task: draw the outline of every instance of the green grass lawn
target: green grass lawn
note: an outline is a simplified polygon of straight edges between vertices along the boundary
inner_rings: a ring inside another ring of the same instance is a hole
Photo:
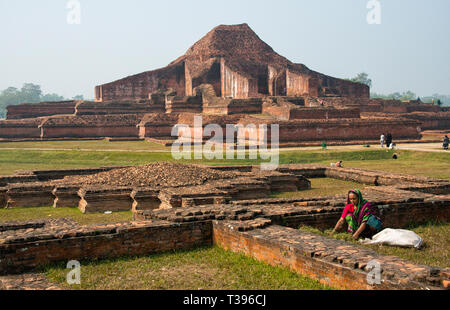
[[[81,284],[72,286],[66,283],[66,275],[68,271],[64,263],[45,267],[45,272],[49,279],[67,289],[96,290],[166,290],[170,289],[187,290],[196,290],[200,289],[207,290],[322,290],[331,288],[323,285],[316,281],[293,272],[284,267],[275,267],[243,255],[230,252],[215,246],[185,251],[179,251],[146,256],[132,257],[95,261],[87,261],[81,262]]]
[[[300,227],[301,230],[333,237],[337,239],[358,244],[365,247],[370,248],[381,254],[392,256],[397,256],[418,264],[422,264],[446,268],[450,268],[450,259],[449,255],[450,251],[450,223],[435,223],[431,222],[426,224],[417,226],[412,226],[406,229],[414,231],[417,234],[424,240],[424,245],[421,249],[396,247],[381,245],[364,245],[352,238],[350,233],[338,233],[331,235],[332,229],[321,231],[315,228],[307,226]]]
[[[22,208],[0,209],[0,222],[17,221],[22,221],[42,219],[70,218],[82,225],[91,225],[124,222],[128,222],[132,220],[132,212],[128,211],[114,212],[111,214],[98,213],[84,214],[77,208],[64,208],[42,207],[35,207],[31,208]]]
[[[79,140],[77,141],[54,141],[22,142],[14,142],[0,143],[0,149],[16,148],[25,149],[45,149],[82,150],[127,150],[131,151],[142,150],[146,151],[163,150],[170,150],[170,147],[166,147],[156,143],[148,141],[120,141],[112,142],[105,140]]]
[[[392,160],[393,151],[373,150],[359,150],[297,151],[280,151],[279,164],[302,163],[314,163],[328,165],[339,160],[344,160],[344,167],[354,167],[400,173],[450,179],[450,153],[439,153],[408,151],[395,151],[399,156],[398,160]],[[39,150],[5,150],[0,148],[0,175],[11,175],[17,170],[71,169],[76,168],[90,168],[102,166],[127,165],[141,165],[156,161],[174,161],[170,152],[143,152],[135,151],[131,152],[113,151],[93,151],[61,150],[57,151]],[[208,160],[181,160],[185,163],[201,163],[213,165],[228,165],[259,164],[262,160],[252,160],[248,159],[238,160]],[[38,147],[38,142],[32,142]]]

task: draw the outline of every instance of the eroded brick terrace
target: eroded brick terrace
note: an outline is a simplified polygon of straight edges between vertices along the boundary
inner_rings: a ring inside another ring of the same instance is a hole
[[[368,185],[362,189],[365,197],[377,207],[385,227],[402,228],[411,223],[420,224],[431,220],[448,221],[450,217],[450,182],[443,180],[357,169],[335,168],[323,166],[294,164],[281,166],[274,172],[262,172],[255,166],[228,166],[216,167],[196,166],[206,173],[201,184],[194,182],[180,183],[174,186],[169,182],[150,187],[123,184],[95,186],[85,181],[93,178],[98,173],[113,172],[120,168],[109,168],[55,171],[38,171],[0,178],[0,207],[52,206],[78,206],[81,212],[102,212],[108,210],[133,210],[133,222],[88,226],[82,226],[71,220],[36,220],[22,223],[12,222],[0,224],[0,273],[9,276],[0,278],[0,287],[9,288],[43,288],[34,284],[40,276],[31,276],[31,284],[26,284],[24,277],[14,278],[10,274],[23,274],[45,263],[61,261],[119,257],[125,255],[145,255],[172,250],[188,249],[215,244],[229,250],[249,255],[273,265],[283,265],[333,287],[356,289],[446,289],[450,282],[450,270],[412,263],[397,257],[381,255],[371,249],[331,238],[298,230],[300,225],[308,225],[322,229],[333,227],[345,206],[345,195],[324,197],[288,199],[268,198],[270,193],[293,191],[310,188],[309,179],[324,177],[353,181]],[[382,265],[382,284],[369,285],[367,281],[367,263],[375,259]],[[67,184],[70,177],[85,176],[84,182]],[[221,177],[209,179],[206,171],[213,171]],[[46,288],[55,288],[49,284]]]

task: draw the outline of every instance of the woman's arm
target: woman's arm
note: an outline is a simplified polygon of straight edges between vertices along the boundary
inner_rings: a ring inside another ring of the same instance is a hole
[[[343,225],[345,220],[342,218],[340,218],[332,232],[332,234],[336,233],[338,229],[340,229],[342,225]]]
[[[353,234],[353,237],[355,240],[359,238],[360,234],[364,231],[366,227],[366,223],[362,223],[358,230]]]

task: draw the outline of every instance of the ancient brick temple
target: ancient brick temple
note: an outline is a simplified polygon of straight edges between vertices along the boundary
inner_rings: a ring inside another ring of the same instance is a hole
[[[0,140],[89,139],[117,138],[124,139],[151,139],[165,142],[176,139],[170,135],[175,124],[191,125],[195,115],[203,115],[203,125],[218,124],[223,128],[228,124],[279,124],[280,146],[298,145],[331,141],[335,143],[373,143],[378,141],[381,133],[391,132],[396,142],[421,139],[421,130],[450,130],[450,112],[444,108],[418,101],[403,102],[396,100],[371,99],[369,89],[366,85],[332,77],[313,71],[302,64],[296,64],[277,54],[253,32],[247,24],[216,27],[194,45],[182,56],[164,68],[139,74],[95,87],[95,101],[78,101],[25,103],[7,107],[7,120],[0,120]]]
[[[247,24],[239,25],[221,25],[215,28],[195,44],[183,55],[164,68],[152,71],[145,72],[96,87],[95,92],[96,101],[124,100],[129,99],[147,99],[153,93],[159,90],[173,88],[178,96],[192,96],[194,88],[202,84],[211,84],[217,96],[224,98],[237,98],[243,99],[252,97],[275,96],[325,96],[329,95],[338,96],[369,98],[369,87],[365,85],[331,77],[311,70],[302,64],[295,64],[278,54],[268,45],[259,38]]]

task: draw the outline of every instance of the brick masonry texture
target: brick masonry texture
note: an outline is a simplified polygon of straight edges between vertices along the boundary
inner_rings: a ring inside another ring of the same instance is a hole
[[[358,290],[385,289],[436,289],[448,281],[449,269],[434,268],[429,266],[414,264],[397,257],[381,255],[372,250],[346,242],[310,233],[275,225],[269,226],[262,229],[255,225],[251,231],[240,228],[246,223],[225,221],[214,221],[214,243],[228,250],[249,255],[275,266],[286,266],[297,272],[308,275],[324,284]],[[368,284],[367,277],[369,272],[368,263],[374,259],[381,265],[381,278],[380,284]]]
[[[106,225],[80,226],[71,220],[62,219],[58,220],[0,223],[0,273],[7,274],[24,272],[49,262],[115,257],[126,255],[143,255],[177,249],[188,249],[213,243],[230,250],[245,253],[272,264],[289,266],[295,271],[309,276],[331,286],[355,289],[431,289],[448,288],[449,270],[413,264],[399,258],[380,255],[370,250],[334,239],[296,230],[300,225],[308,225],[323,229],[332,228],[343,211],[346,199],[345,195],[295,199],[266,197],[273,190],[290,191],[293,183],[309,186],[308,178],[327,177],[358,182],[367,186],[360,186],[364,196],[374,205],[385,227],[402,228],[412,222],[418,224],[431,220],[446,221],[450,220],[450,183],[444,180],[358,169],[335,168],[318,165],[281,165],[276,172],[261,172],[254,166],[236,166],[210,167],[210,169],[239,175],[233,179],[211,180],[202,185],[195,184],[161,188],[127,188],[111,187],[106,189],[98,188],[77,195],[81,198],[91,196],[86,202],[95,203],[101,212],[111,205],[100,201],[114,191],[118,196],[108,196],[110,200],[126,201],[126,208],[131,208],[133,199],[133,222]],[[9,177],[4,180],[5,184],[3,201],[8,201],[7,192],[11,187],[17,191],[32,188],[36,194],[36,185],[46,186],[54,180],[76,175],[76,171],[67,170],[52,175],[51,171],[28,173],[28,177],[34,177],[34,182],[20,183],[21,178]],[[382,284],[373,286],[367,283],[367,262],[375,258],[382,266]],[[19,277],[14,280],[1,280],[8,288],[40,286],[41,280],[29,280],[31,284]],[[68,185],[60,188],[65,200],[77,189]],[[89,170],[78,170],[81,175],[89,174]],[[37,175],[46,181],[36,182]],[[99,170],[91,170],[91,177]],[[37,200],[44,191],[33,199]],[[263,188],[266,195],[260,195]],[[43,280],[42,289],[47,286]],[[252,193],[257,189],[258,195]]]
[[[215,168],[204,167],[197,165],[183,165],[171,163],[161,163],[135,167],[114,167],[99,169],[92,169],[56,171],[54,176],[49,172],[37,172],[29,173],[32,178],[26,183],[17,183],[24,179],[11,177],[4,178],[5,186],[0,188],[0,206],[9,208],[20,207],[51,206],[58,207],[78,207],[84,213],[111,211],[118,211],[181,207],[206,204],[221,204],[234,200],[251,199],[267,197],[271,192],[293,191],[310,188],[310,182],[305,177],[288,173],[251,171],[253,167],[249,167],[249,171],[219,171]],[[176,176],[179,170],[184,170],[183,178]],[[36,177],[44,181],[40,182],[36,181]]]
[[[144,99],[157,90],[173,88],[177,96],[191,96],[195,87],[206,83],[212,85],[216,94],[220,97],[246,98],[264,96],[284,95],[295,96],[303,95],[344,96],[369,98],[369,88],[365,85],[331,77],[311,70],[302,64],[295,64],[274,52],[272,48],[260,39],[247,24],[239,25],[221,25],[213,29],[193,46],[183,55],[164,68],[152,71],[145,72],[96,87],[96,101],[119,100],[137,98]]]
[[[171,223],[163,221],[152,221],[136,223],[135,222],[93,226],[80,226],[70,221],[64,220],[58,222],[52,221],[46,221],[43,227],[30,228],[24,229],[5,230],[0,233],[0,274],[19,273],[29,270],[43,264],[64,260],[78,260],[98,258],[109,258],[130,255],[144,255],[173,250],[189,249],[202,246],[211,245],[212,235],[212,222],[182,223]]]
[[[61,102],[42,102],[38,104],[27,103],[17,105],[9,106],[7,109],[7,119],[16,119],[33,118],[43,116],[47,116],[59,114],[71,114],[75,113],[75,106],[81,101],[63,101]]]

